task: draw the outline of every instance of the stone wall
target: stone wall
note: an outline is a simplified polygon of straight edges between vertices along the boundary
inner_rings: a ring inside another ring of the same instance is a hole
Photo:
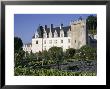
[[[78,20],[71,23],[71,35],[72,33],[71,38],[72,39],[71,44],[73,48],[78,49],[84,45],[88,44],[87,43],[87,36],[86,25],[86,21],[84,20]]]

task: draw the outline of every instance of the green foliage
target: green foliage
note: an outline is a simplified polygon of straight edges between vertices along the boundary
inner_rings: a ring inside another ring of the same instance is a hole
[[[22,49],[23,44],[21,38],[17,37],[14,37],[14,51],[17,52]]]
[[[19,66],[19,65],[23,66],[24,65],[23,60],[25,53],[23,50],[19,50],[18,52],[14,54],[14,62],[15,66]]]
[[[67,58],[71,59],[71,62],[73,62],[73,58],[75,58],[74,62],[76,59],[91,60],[96,59],[96,49],[90,47],[86,45],[86,46],[81,47],[81,49],[77,50],[70,48],[72,49],[69,49],[65,52],[62,51],[64,50],[60,47],[53,47],[51,48],[47,51],[40,52],[36,53],[32,53],[24,52],[22,49],[20,50],[16,53],[15,54],[15,75],[18,76],[26,76],[24,75],[33,76],[94,76],[97,74],[93,72],[69,72],[59,70],[61,69],[61,64],[64,63],[68,62],[63,59],[69,59]],[[78,66],[70,66],[69,65],[68,70],[73,70],[78,69]],[[50,64],[55,64],[55,69],[54,66],[50,66],[52,65]],[[58,69],[56,68],[56,64],[58,65]],[[52,67],[54,68],[52,69],[51,69]],[[43,63],[43,65],[41,64]],[[43,59],[43,62],[42,61]]]
[[[51,47],[48,52],[51,60],[53,60],[57,63],[58,67],[58,69],[60,69],[60,65],[63,61],[64,57],[63,59],[63,49],[60,47]]]
[[[76,52],[74,56],[75,60],[81,60],[82,58],[81,57],[81,53],[79,49],[77,50],[76,51]]]
[[[94,35],[98,34],[97,33],[97,30],[88,30],[88,33]]]
[[[17,37],[14,37],[14,58],[15,66],[18,66],[24,64],[19,60],[22,60],[25,54],[25,53],[22,49],[23,44],[21,38]]]
[[[39,51],[38,56],[38,61],[42,61],[42,56],[43,58],[42,54],[43,53]]]
[[[66,57],[67,59],[71,59],[74,58],[75,50],[76,49],[70,48],[66,50]]]
[[[42,56],[44,60],[44,61],[48,61],[50,59],[48,51],[46,51],[46,50],[42,52]]]
[[[33,60],[37,60],[37,58],[38,54],[34,53],[31,52],[31,53],[26,52],[25,56],[26,54],[26,57],[25,58],[32,61]]]
[[[24,68],[19,67],[15,68],[15,76],[96,76],[96,73],[94,72],[72,72],[60,71],[62,70],[58,71],[60,70],[50,69],[39,69],[25,68]]]
[[[87,29],[92,30],[96,30],[97,28],[97,18],[98,17],[92,15],[88,16],[86,20],[87,28]]]
[[[76,59],[81,60],[79,59],[84,60],[93,60],[97,58],[97,56],[96,49],[91,47],[87,45],[84,46],[80,48],[80,49],[76,51],[75,56]]]

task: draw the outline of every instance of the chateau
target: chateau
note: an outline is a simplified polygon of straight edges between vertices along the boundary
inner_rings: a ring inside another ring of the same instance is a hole
[[[23,47],[23,49],[26,53],[26,51],[30,53],[31,52],[35,53],[40,51],[47,50],[52,47],[55,46],[64,48],[63,49],[63,51],[67,51],[65,50],[71,48],[78,49],[85,45],[90,43],[90,36],[88,35],[88,31],[86,29],[86,20],[82,19],[79,19],[75,21],[71,21],[69,26],[64,27],[62,23],[59,27],[54,27],[53,23],[52,25],[51,23],[50,27],[46,27],[48,26],[46,24],[43,28],[43,26],[39,26],[37,30],[32,38],[32,43],[25,44]]]

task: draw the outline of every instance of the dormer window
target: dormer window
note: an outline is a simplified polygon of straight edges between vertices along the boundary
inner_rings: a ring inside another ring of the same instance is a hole
[[[63,34],[61,34],[61,37],[63,37]]]
[[[38,41],[36,41],[36,44],[38,44]]]
[[[54,37],[58,37],[57,31],[55,29],[54,36]]]

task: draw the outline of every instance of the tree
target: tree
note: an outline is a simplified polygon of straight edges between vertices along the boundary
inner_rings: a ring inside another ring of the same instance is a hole
[[[14,55],[15,67],[18,66],[22,66],[23,65],[23,61],[19,60],[22,59],[23,59],[23,58],[25,54],[25,53],[22,49],[23,44],[21,38],[17,37],[14,37]]]
[[[76,51],[75,56],[76,59],[85,60],[95,60],[97,58],[97,54],[96,49],[91,47],[87,45],[84,45],[86,46],[82,46],[79,50]]]
[[[23,43],[21,39],[22,38],[16,37],[14,37],[14,51],[17,52],[22,49]]]
[[[50,58],[50,59],[55,61],[57,63],[58,67],[59,70],[60,68],[60,66],[63,61],[64,57],[63,59],[63,49],[60,47],[51,47],[48,52],[49,52]]]
[[[15,67],[20,66],[24,67],[22,66],[26,65],[24,63],[25,60],[23,58],[25,54],[26,53],[22,50],[20,50],[16,53],[14,53],[15,58],[14,59],[15,63],[14,61],[15,65]]]
[[[44,50],[42,53],[43,58],[44,60],[44,64],[48,64],[47,63],[50,59],[48,51]]]
[[[42,53],[43,52],[39,51],[38,56],[38,61],[42,61]]]
[[[87,17],[86,21],[87,27],[87,29],[92,30],[96,30],[97,28],[97,16],[96,16],[91,15]]]
[[[67,58],[71,58],[72,59],[73,58],[75,53],[75,49],[74,48],[70,48],[66,50],[66,56]]]

